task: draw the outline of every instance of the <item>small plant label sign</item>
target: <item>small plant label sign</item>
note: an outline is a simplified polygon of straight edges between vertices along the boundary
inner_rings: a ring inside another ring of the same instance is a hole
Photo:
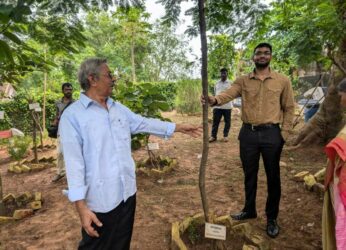
[[[39,103],[32,103],[30,104],[29,105],[29,109],[31,110],[35,110],[36,108],[40,108],[40,107]]]
[[[4,119],[4,114],[5,112],[4,111],[0,111],[0,118],[1,120]]]
[[[36,109],[35,107],[35,112],[41,112],[42,111],[41,107],[37,107]]]
[[[154,150],[158,150],[159,148],[159,144],[157,143],[148,143],[148,148],[150,151]]]
[[[209,223],[205,223],[205,237],[208,238],[222,240],[226,240],[226,227],[222,225],[213,224]]]

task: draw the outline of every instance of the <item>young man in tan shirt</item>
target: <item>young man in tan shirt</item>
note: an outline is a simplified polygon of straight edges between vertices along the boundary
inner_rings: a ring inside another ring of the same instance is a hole
[[[279,227],[276,220],[278,215],[281,192],[280,173],[279,161],[283,146],[288,136],[289,131],[292,127],[294,112],[294,103],[292,87],[289,78],[270,69],[269,65],[272,58],[272,46],[267,43],[261,43],[254,48],[253,60],[255,64],[254,71],[235,80],[230,88],[215,97],[209,95],[208,99],[209,105],[216,106],[221,105],[238,97],[242,97],[242,117],[243,125],[240,131],[238,138],[240,142],[240,154],[245,178],[244,182],[245,186],[245,205],[242,211],[230,216],[236,220],[243,220],[257,217],[256,206],[257,179],[260,155],[262,156],[267,177],[267,185],[268,195],[266,205],[267,227],[267,234],[271,237],[275,238],[279,233]]]

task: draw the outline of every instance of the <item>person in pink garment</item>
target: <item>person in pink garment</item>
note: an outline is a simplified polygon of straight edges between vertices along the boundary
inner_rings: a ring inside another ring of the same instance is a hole
[[[323,250],[346,250],[346,124],[334,139],[325,147],[325,151],[328,157],[328,164],[325,176],[325,193],[323,206],[322,225],[322,234]],[[341,98],[341,106],[346,109],[346,77],[338,84],[338,91]]]

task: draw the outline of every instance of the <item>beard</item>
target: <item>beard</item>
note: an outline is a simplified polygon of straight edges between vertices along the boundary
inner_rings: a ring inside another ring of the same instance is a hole
[[[264,63],[256,62],[255,63],[256,68],[261,69],[267,68],[269,66],[270,62],[271,61],[269,61]]]
[[[71,98],[72,97],[72,93],[67,93],[63,95],[67,98]]]

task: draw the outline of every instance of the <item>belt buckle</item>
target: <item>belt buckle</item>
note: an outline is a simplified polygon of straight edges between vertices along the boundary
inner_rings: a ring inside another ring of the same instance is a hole
[[[251,125],[251,129],[252,131],[256,131],[255,128],[255,127],[252,123]]]

